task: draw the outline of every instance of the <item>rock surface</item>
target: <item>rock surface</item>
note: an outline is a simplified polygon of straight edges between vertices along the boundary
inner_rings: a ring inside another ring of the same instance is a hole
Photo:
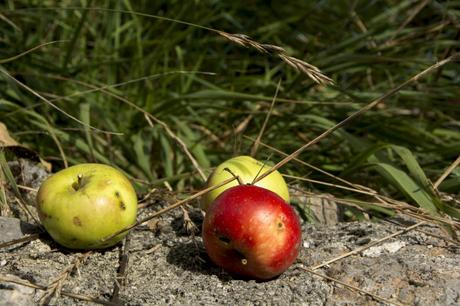
[[[356,292],[305,271],[301,267],[311,267],[350,251],[361,247],[367,243],[394,233],[402,228],[388,223],[340,223],[334,226],[303,225],[303,246],[297,262],[286,272],[274,280],[262,282],[234,278],[211,263],[205,253],[198,233],[194,236],[186,233],[182,210],[175,210],[157,219],[136,229],[130,236],[127,277],[120,290],[119,301],[129,305],[223,305],[351,305],[382,305],[381,301],[368,295]],[[460,305],[460,246],[425,233],[444,234],[432,226],[426,225],[419,228],[425,232],[414,230],[381,243],[358,254],[337,261],[315,271],[389,300],[403,304],[426,305]],[[38,239],[11,250],[0,249],[0,277],[9,274],[38,285],[45,285],[58,276],[81,254],[61,248],[44,235]],[[62,282],[63,291],[70,292],[109,301],[112,295],[123,246],[119,245],[108,250],[92,252],[80,266]],[[0,298],[9,293],[26,294],[20,290],[26,290],[30,298],[37,302],[43,294],[42,290],[24,289],[0,279]],[[85,302],[62,295],[52,299],[52,304],[67,305],[84,304]],[[189,209],[191,219],[200,227],[203,215],[197,208]],[[165,203],[160,201],[142,211],[146,215],[163,207]],[[6,305],[8,300],[2,299],[0,304]]]
[[[174,210],[135,229],[129,236],[129,259],[126,271],[126,278],[117,278],[124,247],[120,244],[109,249],[86,254],[65,249],[56,244],[44,233],[38,239],[8,247],[0,247],[0,305],[34,305],[43,300],[46,286],[59,279],[55,284],[57,289],[62,288],[61,295],[54,295],[52,290],[47,291],[52,299],[46,303],[54,305],[96,304],[81,299],[95,298],[107,304],[112,298],[112,305],[264,305],[379,305],[393,303],[412,305],[460,305],[460,244],[442,238],[446,235],[433,225],[424,225],[319,268],[314,271],[365,291],[369,294],[349,289],[342,285],[309,272],[302,268],[316,266],[394,233],[411,224],[408,220],[394,219],[380,222],[340,223],[335,203],[314,202],[307,199],[297,198],[304,204],[318,204],[318,209],[313,211],[316,217],[323,225],[303,224],[303,242],[298,260],[283,274],[275,279],[264,282],[234,278],[211,263],[204,250],[199,231],[204,216],[198,208],[188,208],[188,215],[196,226],[195,231],[181,209]],[[20,219],[0,217],[0,244],[29,235],[38,229],[24,221],[34,221],[18,207],[14,207],[11,200],[7,212],[12,215],[16,212]],[[42,168],[23,163],[10,164],[16,179],[24,185],[36,188],[47,175]],[[148,206],[140,210],[140,219],[175,201],[176,195],[159,190],[149,198]],[[33,213],[34,190],[26,190],[25,198],[29,201],[29,210]],[[115,285],[121,284],[117,298],[113,299]],[[70,274],[70,267],[77,260],[81,261]],[[402,228],[393,223],[406,224]]]

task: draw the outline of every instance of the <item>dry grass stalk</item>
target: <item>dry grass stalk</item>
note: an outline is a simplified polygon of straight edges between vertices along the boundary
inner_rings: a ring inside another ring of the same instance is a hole
[[[121,306],[118,304],[103,300],[93,297],[74,293],[66,291],[61,291],[60,294],[65,296],[79,300],[91,302],[103,305],[116,306]],[[0,282],[14,283],[19,285],[44,291],[47,290],[47,287],[42,285],[38,285],[28,281],[8,276],[9,275],[0,274]]]
[[[230,41],[242,46],[255,49],[261,53],[269,55],[277,56],[284,62],[288,65],[301,72],[305,74],[318,84],[333,84],[333,80],[325,75],[316,67],[304,61],[286,54],[286,50],[283,48],[275,45],[267,44],[262,44],[252,39],[248,36],[243,34],[233,34],[221,31],[215,30],[215,32]]]
[[[254,142],[250,155],[253,157],[256,155],[262,136],[265,130],[268,123],[268,121],[272,113],[278,94],[281,84],[281,79],[280,79],[277,85],[275,93],[273,98],[268,112],[266,116],[263,124],[255,141]]]
[[[198,227],[197,226],[190,217],[190,216],[186,208],[184,208],[184,206],[179,207],[181,208],[183,215],[183,226],[187,234],[191,235],[194,237],[199,231]]]
[[[238,178],[234,177],[226,180],[217,185],[206,188],[202,190],[183,200],[181,200],[162,209],[138,221],[133,224],[118,231],[111,235],[101,239],[101,243],[102,242],[106,241],[120,234],[130,230],[148,221],[165,213],[185,204],[205,194],[206,193],[225,185],[234,180]]]
[[[431,66],[402,83],[370,103],[348,117],[335,125],[304,145],[288,156],[279,162],[269,170],[261,175],[257,178],[256,182],[259,181],[269,175],[300,155],[301,153],[314,144],[318,143],[318,142],[331,134],[338,129],[346,125],[381,103],[398,92],[403,88],[412,83],[418,80],[434,70],[448,63],[457,59],[458,54],[454,54],[446,59],[439,62]]]
[[[366,245],[349,252],[343,254],[335,258],[326,261],[320,264],[314,266],[309,269],[313,270],[316,270],[323,267],[342,259],[359,253],[365,250],[381,243],[385,241],[390,239],[408,232],[426,223],[425,221],[422,221],[415,224],[404,229],[382,238],[369,243]]]
[[[201,125],[195,124],[190,124],[190,127],[200,131],[201,132],[209,138],[206,140],[210,140],[217,144],[221,149],[225,149],[225,143],[215,134],[207,128]]]
[[[16,244],[28,242],[38,239],[40,235],[40,233],[36,233],[28,236],[16,239],[2,243],[0,243],[0,249],[3,248],[11,246]]]
[[[438,239],[443,240],[447,243],[454,244],[458,246],[460,246],[460,241],[457,241],[444,236],[440,235],[424,230],[418,228],[414,230],[416,231],[425,234],[425,235],[433,237]],[[383,222],[386,222],[404,228],[405,225],[401,224],[401,223],[391,219],[382,219]]]
[[[253,48],[262,53],[279,57],[281,60],[297,70],[306,74],[316,82],[320,84],[333,84],[333,80],[323,74],[322,74],[318,68],[306,62],[286,54],[286,50],[283,48],[275,45],[267,44],[262,44],[253,40],[249,36],[242,34],[233,34],[207,27],[167,17],[120,9],[111,9],[92,7],[85,8],[81,7],[68,7],[59,9],[66,10],[86,10],[97,11],[116,12],[145,17],[181,24],[214,32],[232,42],[245,47]]]
[[[436,190],[439,186],[444,180],[456,167],[460,165],[460,154],[459,156],[444,172],[433,185],[433,186]]]
[[[119,293],[121,289],[126,283],[126,279],[128,270],[127,269],[129,261],[130,236],[130,232],[124,239],[124,243],[122,251],[120,255],[118,272],[116,278],[114,282],[114,287],[111,299],[111,303],[112,302],[123,304],[119,297]]]
[[[370,188],[357,184],[352,183],[344,179],[334,175],[322,169],[312,165],[304,161],[297,158],[292,159],[301,164],[321,173],[332,178],[345,184],[355,189],[360,189],[358,190],[366,191],[369,193],[375,194],[378,193]],[[281,155],[282,156],[287,157],[290,155],[280,150],[265,143],[261,142],[260,141],[260,145],[261,145]],[[254,141],[254,139],[246,135],[243,137],[251,141]]]
[[[65,115],[65,116],[82,125],[92,130],[103,133],[115,135],[124,135],[121,133],[102,130],[87,124],[74,116],[68,113],[44,97],[34,90],[17,79],[10,74],[5,70],[0,68],[0,72],[2,73],[15,82],[21,87],[23,88],[35,96],[39,99],[58,111]]]
[[[21,53],[9,58],[4,59],[0,59],[0,64],[4,64],[18,59],[19,58],[40,48],[51,44],[64,42],[68,42],[68,40],[60,40],[58,41],[54,41],[43,43],[27,50]],[[0,19],[2,19],[1,16],[4,16],[0,14]]]
[[[392,35],[385,44],[388,45],[392,45],[394,42],[394,38],[399,35],[400,32],[417,16],[420,12],[430,1],[431,0],[425,0],[421,2],[420,1],[419,5],[414,8],[411,13]]]
[[[415,218],[419,220],[428,221],[441,224],[447,224],[460,231],[460,222],[458,222],[449,218],[429,215],[424,210],[404,202],[389,198],[380,194],[371,188],[357,184],[354,184],[344,179],[333,175],[326,171],[305,162],[297,158],[294,158],[295,161],[312,169],[339,181],[349,186],[349,187],[297,177],[291,177],[293,178],[331,186],[371,196],[375,198],[379,203],[368,203],[370,204],[397,211],[398,212]],[[361,211],[366,211],[356,203],[349,199],[342,199],[334,197],[330,195],[318,195],[306,192],[305,190],[299,190],[299,192],[317,197],[321,197],[327,200],[336,202],[336,203],[357,208]],[[259,144],[283,156],[289,156],[288,154],[266,144],[262,142]],[[249,140],[253,141],[252,138],[245,136]]]
[[[199,174],[203,181],[206,181],[206,176],[196,160],[188,149],[186,145],[181,138],[176,135],[169,127],[166,123],[160,120],[143,109],[134,103],[125,98],[113,93],[106,89],[112,86],[104,86],[100,87],[84,82],[64,77],[55,77],[58,79],[69,81],[88,87],[92,89],[92,90],[88,92],[94,92],[99,91],[120,101],[132,107],[142,113],[145,117],[149,125],[153,127],[153,122],[161,126],[172,139],[176,142],[186,155],[189,159]]]
[[[81,254],[75,259],[73,263],[68,266],[55,278],[45,287],[45,291],[39,301],[39,305],[48,305],[53,297],[57,298],[61,295],[62,287],[65,281],[68,277],[74,270],[78,270],[80,266],[87,258],[91,253],[91,251]]]
[[[322,181],[315,180],[306,178],[304,177],[300,177],[291,175],[283,174],[284,177],[301,181],[311,182],[311,183],[323,185],[336,188],[350,191],[371,196],[375,196],[376,194],[375,192],[371,192],[363,190],[345,186],[335,184]]]
[[[409,204],[404,202],[398,201],[393,199],[385,198],[389,202],[367,202],[367,204],[372,205],[378,206],[383,208],[387,208],[398,212],[404,215],[416,218],[416,219],[433,223],[445,224],[449,225],[458,230],[460,230],[460,222],[451,219],[447,217],[435,216],[430,214],[424,210],[418,207]],[[304,194],[314,196],[318,198],[323,198],[327,200],[335,202],[339,204],[345,205],[358,208],[362,211],[362,207],[360,207],[359,202],[351,199],[345,199],[337,198],[331,195],[319,195],[303,191]]]
[[[160,120],[154,116],[149,113],[146,112],[140,108],[136,106],[137,110],[142,110],[146,119],[151,127],[153,127],[151,120],[155,121],[155,123],[160,125],[172,139],[176,141],[190,160],[200,176],[203,181],[206,181],[206,176],[196,160],[188,149],[187,145],[183,142],[181,138],[176,135],[169,127],[166,123]],[[135,105],[133,104],[129,104],[134,107]]]
[[[351,285],[329,276],[318,273],[302,265],[301,264],[300,269],[301,269],[308,272],[312,274],[328,280],[341,285],[353,291],[356,291],[362,294],[369,296],[377,301],[382,302],[393,305],[403,306],[404,304],[395,301],[389,300],[385,298],[362,289]]]

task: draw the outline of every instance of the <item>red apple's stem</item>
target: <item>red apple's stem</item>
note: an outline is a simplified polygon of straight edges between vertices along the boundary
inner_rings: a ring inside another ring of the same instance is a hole
[[[241,258],[241,262],[243,265],[247,265],[248,262],[247,259],[243,258],[242,260]]]
[[[223,170],[228,172],[238,181],[239,185],[244,185],[244,183],[241,179],[240,176],[238,176],[232,171],[228,168],[223,168],[225,169]]]

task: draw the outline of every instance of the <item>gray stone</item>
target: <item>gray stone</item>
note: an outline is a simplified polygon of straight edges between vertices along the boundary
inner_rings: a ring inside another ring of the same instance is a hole
[[[0,283],[0,305],[16,306],[20,306],[37,305],[33,300],[35,292],[35,289],[13,283]],[[25,281],[13,275],[7,275],[3,275],[9,279],[23,281]]]
[[[160,231],[151,231],[146,227],[141,227],[132,232],[130,246],[131,250],[126,283],[120,292],[120,298],[128,305],[346,305],[354,304],[381,305],[379,301],[365,295],[357,293],[300,269],[301,265],[310,267],[362,246],[360,237],[374,241],[400,230],[396,226],[383,223],[340,223],[334,226],[316,226],[308,224],[303,224],[303,242],[298,261],[279,277],[269,281],[261,282],[235,278],[213,264],[206,255],[200,235],[193,237],[185,234],[180,223],[183,214],[179,209],[159,217],[164,225]],[[371,250],[375,256],[357,255],[346,257],[316,271],[385,298],[405,304],[432,305],[458,305],[460,293],[460,259],[457,246],[416,231],[412,231],[384,242]],[[15,275],[43,285],[61,273],[80,253],[67,251],[45,237],[0,255],[0,261],[6,261],[0,272]],[[107,300],[111,296],[118,268],[121,245],[106,250],[94,251],[75,273],[69,276],[63,285],[63,290]],[[197,208],[189,210],[192,220],[200,227],[203,217]],[[55,303],[61,305],[72,305],[82,303],[62,295]],[[163,202],[160,206],[153,206],[142,212],[142,217],[165,206]],[[424,231],[435,231],[435,227],[425,226]],[[0,286],[10,285],[0,282]]]
[[[22,238],[30,234],[37,233],[38,231],[38,227],[29,223],[21,221],[21,220],[16,218],[2,217],[0,215],[0,243],[8,242],[14,240]],[[5,249],[7,250],[16,247],[19,245],[15,245]],[[0,253],[2,250],[0,248]]]

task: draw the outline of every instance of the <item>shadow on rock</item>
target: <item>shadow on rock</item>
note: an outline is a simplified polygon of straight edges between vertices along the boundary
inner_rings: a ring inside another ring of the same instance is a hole
[[[74,254],[84,253],[90,251],[97,253],[104,254],[108,252],[119,251],[122,247],[122,241],[112,246],[106,248],[98,249],[73,249],[65,247],[54,241],[52,237],[46,232],[41,233],[39,239],[42,244],[48,246],[49,251],[41,251],[36,254],[30,256],[37,258],[52,258],[54,253],[61,253],[65,255]]]
[[[204,217],[201,211],[196,208],[192,208],[187,211],[188,216],[189,220],[184,219],[184,215],[176,216],[172,222],[171,221],[171,226],[175,233],[179,236],[190,236],[191,232],[196,235],[200,235],[201,231],[201,227],[203,222]],[[188,223],[191,222],[192,224]]]
[[[182,242],[176,243],[170,250],[167,256],[168,263],[172,264],[184,270],[205,275],[216,275],[222,282],[227,282],[233,279],[232,277],[214,264],[208,256],[201,242],[195,242],[191,241],[186,243]]]

